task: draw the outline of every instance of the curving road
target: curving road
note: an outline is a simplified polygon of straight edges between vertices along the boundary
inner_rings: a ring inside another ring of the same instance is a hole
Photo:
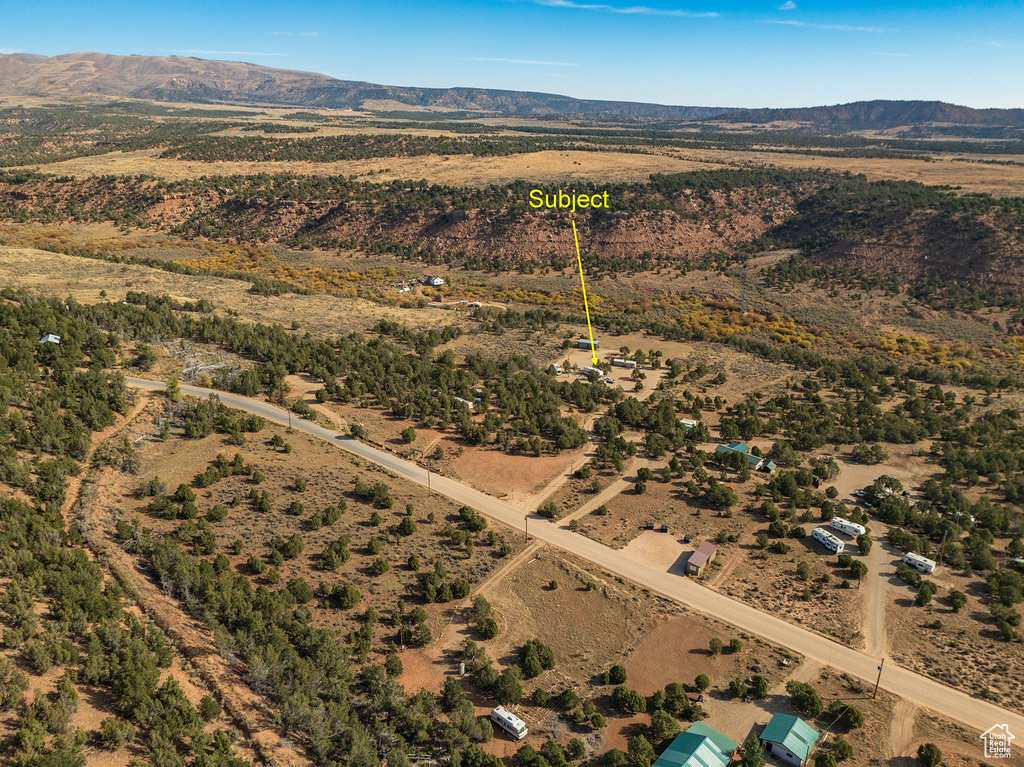
[[[688,579],[633,561],[614,549],[531,514],[529,532],[532,537],[582,558],[614,574],[619,575],[675,601],[828,666],[874,685],[879,659],[858,651],[702,586]],[[913,703],[983,732],[995,724],[1007,724],[1011,732],[1024,733],[1024,717],[903,668],[888,660],[881,677],[881,687]],[[416,484],[427,487],[427,469],[317,424],[293,416],[292,427],[377,464]],[[460,504],[468,506],[512,528],[523,531],[527,520],[522,510],[457,481],[434,473],[430,478],[430,489]],[[215,393],[225,405],[258,415],[270,421],[287,426],[289,413],[265,402],[229,393],[182,385],[182,393],[203,398]],[[162,382],[126,377],[127,386],[156,392],[165,388]]]

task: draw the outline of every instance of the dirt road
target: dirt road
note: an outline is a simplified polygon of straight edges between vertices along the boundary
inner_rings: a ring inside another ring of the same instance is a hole
[[[690,580],[629,559],[620,552],[531,514],[530,535],[587,560],[594,564],[710,616],[873,684],[877,673],[878,658],[840,644],[825,637],[703,587]],[[997,723],[1006,723],[1011,730],[1024,732],[1024,717],[900,667],[890,660],[886,663],[881,682],[882,687],[922,707],[982,731]],[[427,484],[427,469],[314,423],[292,417],[292,427],[375,463],[403,478],[422,486]],[[433,475],[430,482],[433,490],[517,530],[524,530],[526,519],[521,510],[447,477]],[[279,424],[288,424],[288,413],[261,401],[232,394],[182,385],[183,394],[205,398],[215,393],[225,405],[253,413]],[[126,377],[126,385],[149,390],[161,390],[164,383]]]

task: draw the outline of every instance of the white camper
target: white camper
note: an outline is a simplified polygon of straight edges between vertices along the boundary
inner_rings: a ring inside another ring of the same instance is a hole
[[[924,574],[932,574],[935,570],[936,566],[936,562],[932,560],[912,552],[908,552],[902,557],[902,561]]]
[[[490,713],[490,719],[504,731],[516,740],[521,740],[526,737],[528,730],[524,722],[502,706],[498,706]]]
[[[830,521],[830,527],[835,530],[851,536],[858,536],[866,533],[866,527],[839,517],[833,517]]]
[[[843,552],[845,545],[843,541],[833,534],[826,527],[816,527],[812,533],[812,537],[824,545],[828,549],[834,553],[838,554]]]
[[[637,367],[636,361],[631,360],[627,360],[623,358],[613,358],[612,363],[613,366],[622,367],[630,369],[633,369]]]

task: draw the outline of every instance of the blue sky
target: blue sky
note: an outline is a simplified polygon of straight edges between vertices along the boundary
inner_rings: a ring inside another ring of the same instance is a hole
[[[183,55],[254,62],[270,66],[322,72],[343,79],[433,87],[467,86],[555,92],[579,97],[691,105],[770,107],[823,105],[865,99],[936,99],[978,107],[1024,107],[1024,1],[990,0],[965,4],[947,0],[845,3],[798,0],[739,2],[724,0],[607,0],[465,0],[365,2],[334,0],[280,2],[99,0],[91,3],[3,0],[0,51],[54,54],[85,50],[119,54]]]

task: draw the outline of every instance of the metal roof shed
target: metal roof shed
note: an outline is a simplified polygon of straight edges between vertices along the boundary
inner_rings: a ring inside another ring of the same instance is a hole
[[[819,733],[803,720],[796,716],[783,714],[775,714],[760,735],[760,740],[764,746],[771,748],[773,754],[795,765],[803,765],[807,760],[819,737]]]

